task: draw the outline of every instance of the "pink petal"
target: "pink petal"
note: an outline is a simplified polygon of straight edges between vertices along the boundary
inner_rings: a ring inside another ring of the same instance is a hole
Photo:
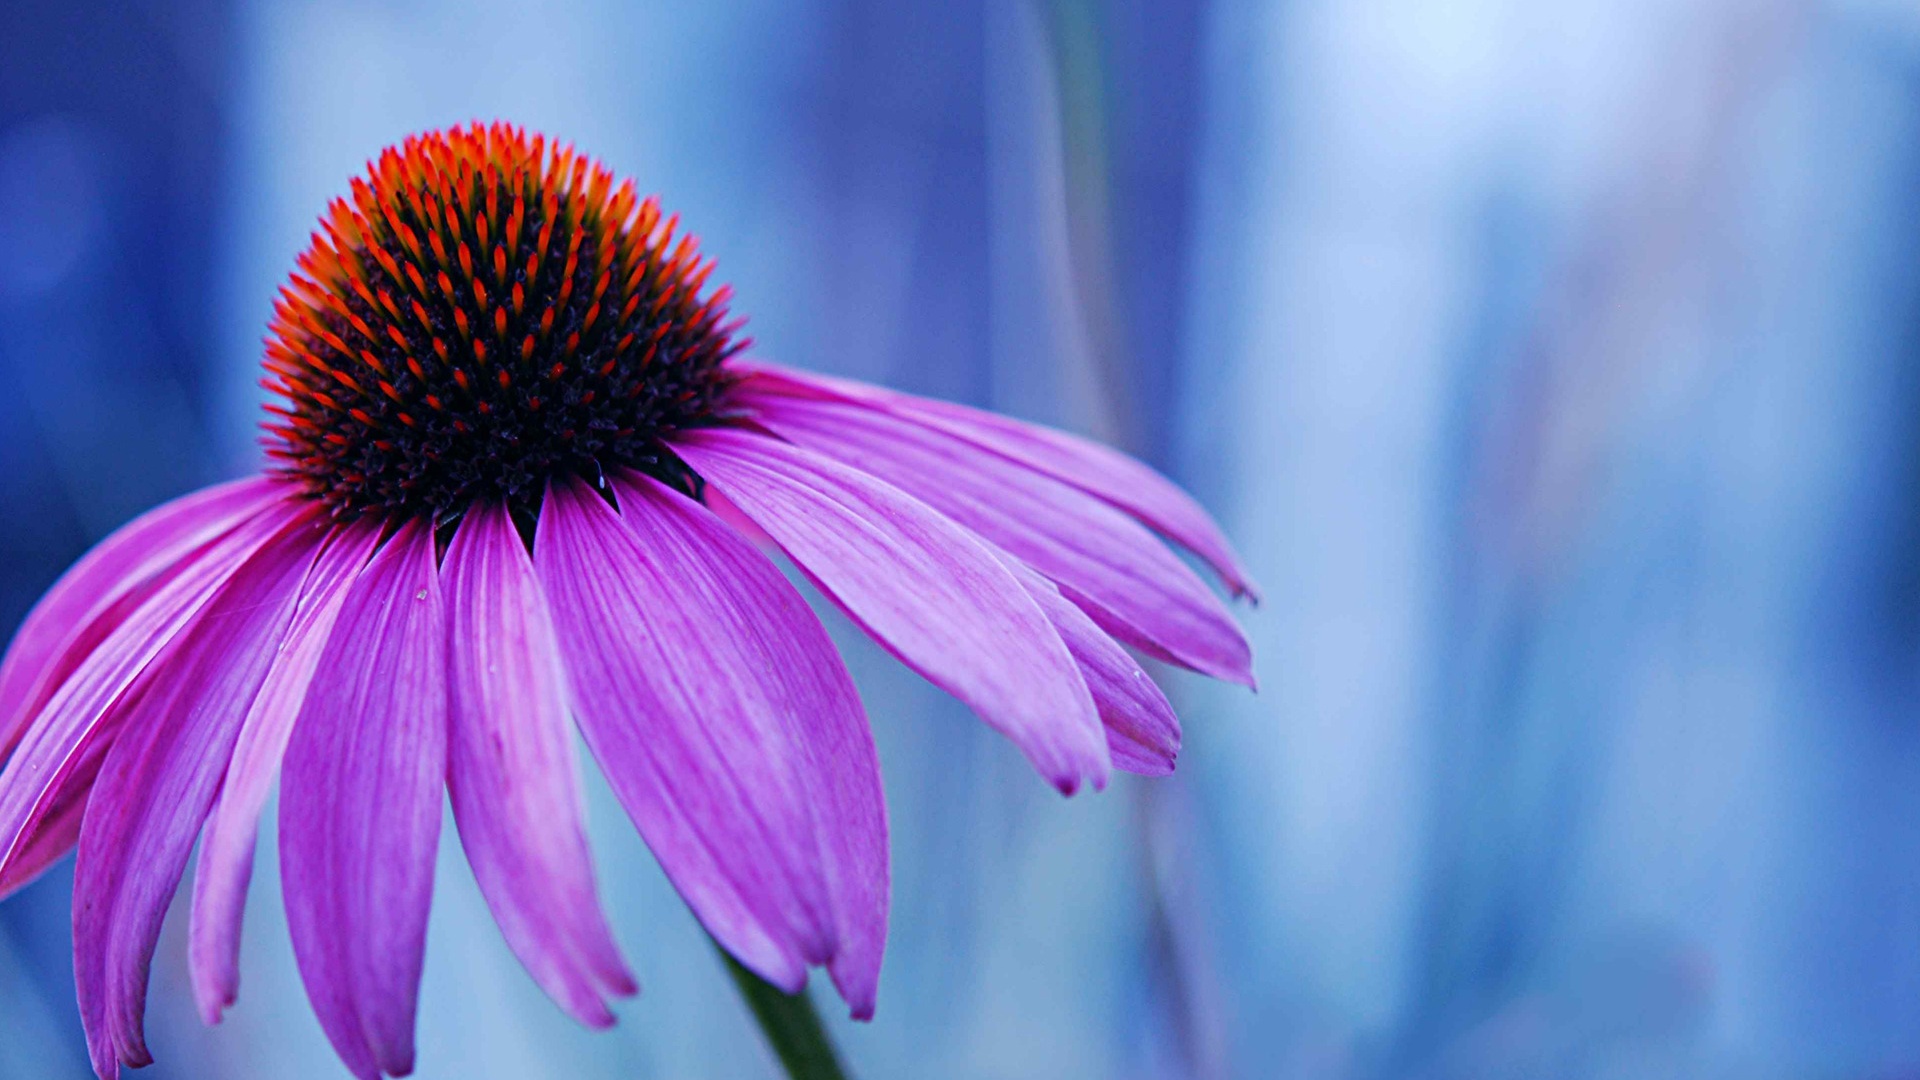
[[[1078,664],[1099,712],[1114,765],[1131,772],[1153,776],[1172,774],[1181,742],[1181,731],[1176,714],[1164,694],[1138,663],[1079,607],[1062,596],[1053,583],[1013,559],[1008,564],[1049,618]]]
[[[122,733],[109,750],[85,816],[75,877],[74,954],[77,993],[95,1070],[105,1077],[122,1064],[138,1067],[151,1062],[142,1033],[148,968],[165,911],[176,890],[197,833],[216,794],[241,721],[265,677],[291,621],[301,581],[324,539],[326,527],[316,511],[307,513],[282,529],[226,580],[198,618],[149,665],[123,708]]]
[[[164,586],[137,607],[72,672],[28,726],[0,778],[0,880],[17,880],[30,851],[42,849],[34,833],[55,807],[74,798],[74,788],[86,783],[116,729],[115,709],[148,663],[194,620],[220,586],[254,551],[297,514],[301,506],[291,499],[268,504],[249,519],[199,553]]]
[[[887,928],[890,878],[885,807],[876,748],[858,693],[828,634],[802,596],[767,558],[697,503],[643,475],[626,473],[614,476],[626,520],[644,545],[662,544],[664,534],[677,531],[694,540],[689,554],[710,568],[702,571],[736,600],[710,616],[710,624],[734,623],[745,640],[740,647],[763,657],[753,670],[778,683],[765,695],[790,707],[765,717],[780,727],[787,749],[802,756],[797,775],[813,819],[839,943],[828,963],[829,973],[856,1019],[872,1018]]]
[[[90,760],[76,769],[56,794],[41,819],[0,873],[0,900],[34,881],[51,865],[73,849],[78,840],[86,804],[109,740],[99,739],[97,752],[90,755]]]
[[[279,653],[243,721],[219,795],[204,828],[195,876],[189,943],[190,968],[196,1000],[204,1020],[212,1025],[237,998],[240,931],[260,818],[312,674],[353,581],[365,565],[381,532],[377,524],[364,520],[336,528],[303,582],[295,615]]]
[[[1236,593],[1258,601],[1258,590],[1223,534],[1203,508],[1175,484],[1145,464],[1109,447],[1053,429],[952,403],[910,395],[867,384],[753,361],[733,360],[729,366],[752,374],[755,383],[788,394],[839,399],[869,405],[945,432],[1075,486],[1123,510],[1202,558]]]
[[[283,887],[296,960],[322,1027],[351,1071],[364,1078],[410,1073],[414,1059],[414,1028],[446,768],[447,708],[444,617],[431,526],[415,519],[401,528],[349,586],[334,632],[324,645],[286,750],[280,814]]]
[[[960,438],[880,411],[843,402],[755,392],[751,383],[738,395],[759,421],[786,438],[901,488],[1054,580],[1096,614],[1097,621],[1136,646],[1188,668],[1245,685],[1253,684],[1250,646],[1229,613],[1204,583],[1159,540],[1128,516],[1072,486],[977,447]]]
[[[530,559],[505,506],[494,504],[470,508],[447,552],[444,569],[448,605],[450,700],[449,787],[455,820],[476,879],[510,947],[545,991],[585,1025],[605,1028],[615,1021],[602,995],[636,993],[637,987],[614,943],[599,903],[583,825],[582,798],[557,644],[549,610]]]
[[[191,554],[282,493],[281,485],[256,477],[207,488],[161,505],[115,531],[84,555],[46,592],[21,623],[0,666],[0,760],[13,748],[23,727],[81,661],[139,601],[149,596]]]
[[[748,966],[790,993],[801,988],[807,962],[823,962],[835,952],[836,934],[792,731],[796,711],[811,705],[802,690],[807,672],[789,671],[761,611],[745,602],[738,562],[712,550],[725,529],[664,499],[629,498],[624,521],[583,483],[572,481],[550,488],[537,533],[536,565],[553,607],[576,717],[600,766],[675,887],[714,937]]]
[[[24,704],[13,712],[12,731],[0,744],[0,759],[12,751],[31,720],[79,664],[121,623],[210,547],[213,539],[230,531],[245,515],[258,509],[258,500],[239,500],[240,489],[277,498],[284,490],[254,479],[209,489],[157,509],[105,540],[56,584],[60,604],[51,591],[22,627],[8,661],[8,672],[21,677],[10,692]],[[87,798],[118,724],[110,710],[95,733],[83,741],[42,814],[0,872],[0,899],[26,885],[77,843]],[[58,623],[93,599],[52,650],[50,662],[42,663],[32,655],[55,637]],[[177,510],[162,522],[148,519]],[[151,544],[143,559],[135,548]]]
[[[917,671],[973,708],[983,719],[1015,741],[1048,780],[1069,794],[1084,781],[1103,787],[1111,767],[1096,709],[1072,656],[1034,601],[983,543],[923,503],[877,479],[785,442],[740,430],[714,428],[688,433],[673,446],[693,468],[780,543],[789,556],[868,633]]]
[[[94,784],[120,725],[121,710],[115,707],[102,717],[99,727],[80,744],[66,774],[52,790],[39,819],[29,830],[14,853],[0,869],[0,899],[31,883],[53,863],[69,852],[79,840],[84,813]]]

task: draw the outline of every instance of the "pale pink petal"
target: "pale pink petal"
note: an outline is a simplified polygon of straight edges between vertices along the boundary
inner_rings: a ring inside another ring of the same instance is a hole
[[[406,523],[356,577],[321,654],[285,752],[279,821],[283,888],[296,961],[323,1029],[350,1070],[365,1078],[410,1073],[414,1060],[414,1028],[445,782],[447,722],[444,615],[431,526],[418,520]]]
[[[675,440],[674,449],[713,487],[717,488],[781,545],[794,562],[872,636],[912,668],[964,702],[1022,749],[1044,777],[1069,794],[1083,782],[1104,787],[1111,764],[1095,707],[1073,658],[1038,606],[985,544],[925,504],[867,474],[776,439],[740,430],[715,428],[691,432]]]
[[[672,537],[685,537],[684,561],[673,577],[680,581],[700,574],[713,582],[709,596],[729,599],[709,609],[705,622],[734,634],[747,665],[739,670],[763,682],[762,695],[780,708],[764,715],[803,764],[796,774],[812,817],[839,943],[828,963],[829,972],[857,1020],[873,1014],[888,918],[889,865],[886,817],[876,747],[855,687],[826,631],[800,594],[768,559],[693,500],[645,476],[625,472],[613,477],[625,518],[644,546],[667,548]]]
[[[35,605],[18,628],[0,666],[0,760],[13,748],[23,727],[81,661],[139,601],[149,596],[189,555],[259,509],[267,500],[282,497],[282,486],[264,478],[249,478],[204,489],[161,505],[110,534],[67,570]]]
[[[713,936],[750,968],[791,993],[803,984],[807,962],[824,962],[835,950],[835,929],[791,730],[795,710],[810,704],[781,667],[760,613],[742,604],[733,575],[707,548],[725,528],[636,498],[626,508],[626,522],[579,480],[550,487],[538,527],[535,562],[553,610],[574,713],[594,755],[670,880]]]
[[[1205,510],[1179,487],[1144,463],[1103,445],[1061,431],[953,403],[910,395],[872,385],[758,362],[735,359],[729,366],[752,375],[755,382],[788,393],[863,403],[946,432],[1006,458],[1065,481],[1124,510],[1163,535],[1198,555],[1238,594],[1258,601],[1258,590],[1230,544]]]
[[[1070,485],[977,447],[962,439],[879,410],[837,401],[756,392],[750,382],[737,396],[759,422],[784,437],[901,488],[1052,579],[1119,637],[1171,662],[1220,678],[1252,686],[1251,647],[1228,611],[1200,579],[1147,529],[1116,509]]]
[[[1181,730],[1174,710],[1159,687],[1131,656],[1076,605],[1065,598],[1051,582],[1013,559],[1009,566],[1049,618],[1079,665],[1100,714],[1114,766],[1151,777],[1172,774],[1181,742]]]
[[[121,732],[107,755],[86,812],[76,867],[73,917],[76,991],[96,1071],[108,1076],[119,1063],[136,1067],[151,1063],[143,1033],[148,968],[165,911],[176,890],[197,833],[216,794],[243,717],[264,679],[293,616],[301,582],[325,537],[325,523],[317,510],[295,520],[263,545],[225,581],[200,614],[146,670],[122,707]]]
[[[52,809],[74,797],[74,789],[96,767],[115,731],[114,711],[142,671],[202,610],[221,584],[262,544],[297,514],[301,505],[292,499],[268,503],[242,524],[201,551],[164,586],[136,607],[74,670],[30,723],[0,777],[0,880],[14,880],[16,860],[25,864],[29,851],[41,848],[34,834]]]
[[[455,820],[474,875],[509,945],[541,987],[566,1010],[588,1026],[605,1027],[615,1022],[603,996],[633,994],[638,988],[617,950],[600,907],[584,830],[581,788],[552,617],[525,547],[504,505],[486,504],[469,508],[446,554],[443,570],[448,609],[450,700],[449,786]]]
[[[207,1024],[216,1023],[237,998],[240,930],[260,819],[312,674],[351,585],[368,560],[381,531],[377,524],[364,519],[336,528],[304,580],[292,625],[266,678],[243,721],[221,789],[203,831],[195,877],[189,939],[190,968],[196,1001]]]
[[[1180,743],[1179,723],[1165,695],[1134,659],[1077,606],[1033,570],[1054,574],[1100,607],[1128,612],[1127,625],[1157,629],[1156,642],[1203,642],[1174,660],[1243,681],[1249,678],[1250,651],[1231,618],[1191,572],[1131,519],[1071,487],[978,449],[948,434],[837,400],[764,394],[749,383],[739,395],[758,421],[787,438],[900,486],[1010,553],[1007,563],[1042,608],[1079,664],[1100,714],[1115,765],[1150,776],[1171,774]]]

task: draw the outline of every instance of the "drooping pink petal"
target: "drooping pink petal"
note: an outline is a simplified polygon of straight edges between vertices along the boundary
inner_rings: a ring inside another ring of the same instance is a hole
[[[204,827],[195,877],[189,939],[190,968],[196,1001],[205,1022],[216,1023],[237,998],[240,931],[260,818],[313,672],[351,585],[367,561],[381,532],[379,525],[365,519],[337,528],[315,561],[302,586],[296,612],[281,649],[242,723],[220,792]]]
[[[624,472],[613,477],[626,520],[643,545],[666,546],[669,535],[682,535],[691,542],[682,550],[694,566],[683,565],[678,578],[702,574],[714,583],[709,595],[727,595],[733,602],[713,608],[706,623],[731,627],[743,651],[761,659],[744,670],[771,684],[765,695],[787,708],[765,716],[785,737],[785,745],[803,761],[796,774],[812,816],[838,940],[827,968],[856,1020],[872,1018],[887,928],[890,879],[886,816],[876,747],[858,694],[829,636],[804,599],[768,559],[699,504],[645,476]]]
[[[1228,611],[1200,579],[1147,529],[1116,509],[1073,486],[975,446],[956,436],[874,409],[839,401],[755,392],[751,383],[737,395],[759,421],[784,437],[901,488],[1059,583],[1073,598],[1097,613],[1095,618],[1131,643],[1171,662],[1220,678],[1252,686],[1251,647]]]
[[[1095,707],[1071,654],[1038,606],[985,544],[925,504],[876,478],[790,444],[742,430],[713,428],[680,436],[673,446],[692,467],[775,539],[798,565],[866,631],[911,667],[958,698],[1017,744],[1048,780],[1069,794],[1083,782],[1104,787],[1111,764]]]
[[[67,570],[36,604],[18,628],[0,666],[0,759],[4,759],[17,741],[22,728],[82,660],[136,604],[154,591],[189,555],[280,494],[280,484],[257,476],[207,488],[156,507],[109,535]]]
[[[1130,655],[1074,603],[1066,599],[1050,581],[1013,559],[1010,568],[1046,614],[1079,665],[1102,721],[1114,765],[1142,775],[1159,776],[1172,774],[1181,742],[1181,731],[1176,714],[1160,688]]]
[[[75,751],[64,777],[49,791],[44,808],[0,870],[0,900],[25,887],[77,844],[89,795],[119,728],[122,709],[110,709]]]
[[[615,1022],[603,996],[637,993],[637,986],[615,946],[599,903],[583,825],[582,798],[558,648],[545,595],[506,507],[483,503],[468,510],[446,554],[443,570],[448,608],[450,700],[449,787],[455,822],[478,883],[509,945],[544,991],[585,1025],[604,1028]]]
[[[138,1067],[151,1062],[142,1033],[148,968],[163,916],[182,875],[196,835],[215,796],[241,722],[260,687],[291,622],[301,583],[326,534],[324,521],[318,510],[295,519],[261,547],[223,583],[199,616],[148,667],[122,707],[121,734],[109,750],[84,818],[75,878],[74,955],[77,994],[96,1073],[112,1077],[120,1064]]]
[[[259,512],[265,501],[284,497],[284,486],[255,479],[218,485],[157,508],[110,536],[67,572],[23,623],[5,667],[15,677],[9,693],[18,698],[10,741],[0,745],[0,759],[6,756],[24,733],[27,722],[45,707],[52,694],[110,633],[249,515]],[[44,803],[0,868],[0,900],[29,884],[77,843],[88,796],[119,724],[109,709],[73,750],[62,774],[45,794]],[[59,637],[62,620],[78,620]]]
[[[283,497],[287,490],[272,480],[248,479],[220,484],[155,508],[105,539],[63,576],[22,625],[9,658],[30,657],[58,635],[62,619],[74,619],[34,679],[20,678],[0,698],[21,701],[10,740],[0,740],[0,758],[6,756],[32,716],[102,640],[213,542],[268,500]],[[110,712],[77,750],[39,818],[0,871],[0,900],[25,887],[79,842],[86,800],[118,726]],[[25,659],[9,671],[31,675],[32,661]]]
[[[283,890],[296,961],[323,1029],[350,1070],[369,1080],[382,1071],[400,1077],[413,1069],[415,1020],[446,771],[447,705],[444,616],[431,527],[417,519],[402,526],[350,585],[333,633],[323,647],[285,752],[280,809]]]
[[[746,965],[790,993],[802,986],[807,962],[825,962],[834,952],[837,934],[791,732],[795,710],[809,704],[781,666],[758,613],[743,604],[735,582],[705,547],[724,529],[642,499],[629,499],[623,518],[578,480],[551,486],[538,525],[535,562],[553,610],[575,716],[598,762],[669,878],[712,935]]]
[[[114,732],[113,711],[150,661],[196,618],[222,583],[261,545],[300,511],[292,500],[270,502],[231,531],[202,550],[169,581],[135,609],[78,665],[26,728],[18,746],[0,774],[0,880],[16,879],[16,862],[24,863],[28,852],[43,848],[34,835],[53,808],[76,797],[72,786],[98,765]]]
[[[1103,445],[1057,430],[957,404],[910,395],[863,383],[737,358],[729,366],[751,374],[755,382],[784,392],[863,403],[943,431],[1073,485],[1120,508],[1204,560],[1236,594],[1258,600],[1259,592],[1230,544],[1205,510],[1179,487],[1144,463]]]
[[[0,899],[4,899],[30,883],[73,848],[78,841],[86,803],[111,739],[95,737],[82,749],[85,759],[78,762],[54,794],[42,816],[0,872]]]

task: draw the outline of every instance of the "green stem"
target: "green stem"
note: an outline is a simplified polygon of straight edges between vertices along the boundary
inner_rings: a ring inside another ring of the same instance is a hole
[[[785,994],[737,962],[732,956],[721,950],[721,955],[736,986],[791,1080],[847,1080],[848,1076],[820,1019],[804,989],[796,995]]]

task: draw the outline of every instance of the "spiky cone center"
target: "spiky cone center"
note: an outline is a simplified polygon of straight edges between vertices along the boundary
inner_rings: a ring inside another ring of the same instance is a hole
[[[743,320],[727,321],[728,287],[701,296],[714,265],[658,206],[590,159],[508,124],[475,125],[411,137],[383,153],[351,187],[351,199],[335,199],[276,301],[266,348],[267,450],[275,465],[343,518],[369,513],[448,520],[483,497],[528,507],[553,477],[574,473],[593,479],[614,466],[634,467],[680,483],[684,478],[662,437],[719,419],[728,382],[722,362],[748,343],[734,337]]]

